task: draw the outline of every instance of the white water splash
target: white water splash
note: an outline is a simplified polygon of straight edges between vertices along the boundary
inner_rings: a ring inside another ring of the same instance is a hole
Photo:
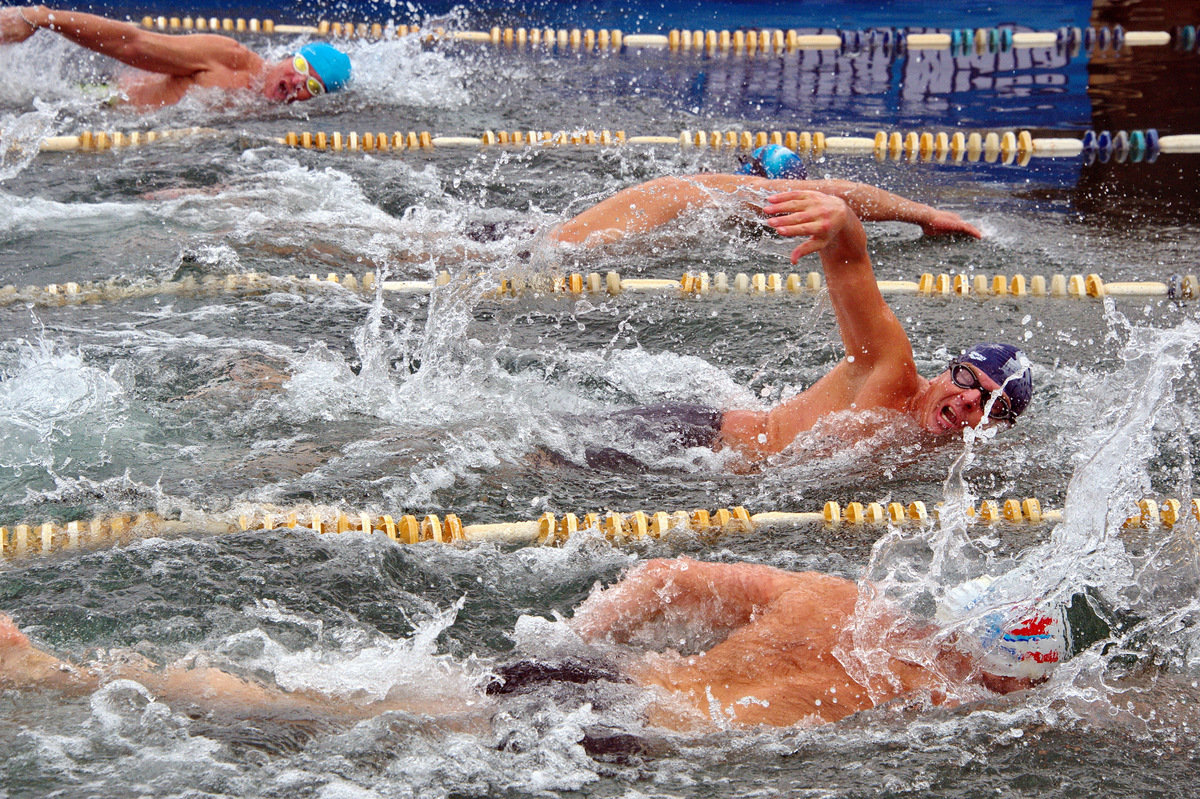
[[[921,614],[954,585],[982,573],[996,578],[983,601],[954,626],[966,629],[989,613],[1029,603],[1053,605],[1089,588],[1099,593],[1114,610],[1155,614],[1139,633],[1160,636],[1155,645],[1176,648],[1178,636],[1194,637],[1179,620],[1195,616],[1195,595],[1161,590],[1182,579],[1194,585],[1200,572],[1193,522],[1184,518],[1174,530],[1162,532],[1164,543],[1139,556],[1131,547],[1124,520],[1137,513],[1137,500],[1152,493],[1149,468],[1163,443],[1160,421],[1179,422],[1174,386],[1187,375],[1200,342],[1200,325],[1190,320],[1170,329],[1135,327],[1116,317],[1115,324],[1122,339],[1122,368],[1104,378],[1108,390],[1095,396],[1092,415],[1099,423],[1079,437],[1079,464],[1068,488],[1063,521],[1054,527],[1047,540],[1009,556],[999,556],[983,538],[991,532],[967,525],[963,508],[974,500],[969,467],[984,441],[970,436],[947,481],[945,501],[939,521],[926,532],[893,528],[876,543],[864,577],[876,592],[864,591],[849,645],[839,654],[864,683],[889,675],[888,658],[899,655],[936,669],[931,651],[879,652],[879,623],[893,602]],[[1103,661],[1082,659],[1054,676],[1052,693],[1071,690],[1065,686],[1087,665],[1103,670]],[[1190,479],[1181,489],[1175,496],[1191,497]]]
[[[13,357],[0,379],[0,415],[5,431],[0,447],[0,467],[11,468],[34,466],[50,471],[64,467],[78,459],[94,463],[105,462],[112,435],[123,428],[127,420],[129,401],[124,388],[110,373],[87,364],[79,353],[61,350],[48,340],[32,342],[20,340]]]

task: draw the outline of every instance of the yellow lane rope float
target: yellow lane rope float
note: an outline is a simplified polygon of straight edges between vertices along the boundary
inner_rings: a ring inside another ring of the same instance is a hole
[[[952,29],[948,32],[914,33],[899,29],[840,30],[836,33],[804,33],[796,29],[704,30],[673,29],[664,34],[625,33],[617,29],[493,27],[486,31],[456,31],[437,26],[426,30],[417,25],[322,20],[314,25],[277,24],[271,19],[176,16],[144,16],[142,26],[161,31],[216,31],[232,33],[299,35],[341,38],[390,39],[413,35],[425,41],[462,41],[509,47],[541,47],[588,52],[603,52],[647,48],[682,52],[743,54],[748,56],[809,50],[878,50],[889,54],[913,50],[950,50],[956,54],[1007,52],[1016,49],[1059,47],[1076,52],[1084,50],[1118,51],[1124,47],[1173,45],[1178,49],[1192,49],[1196,44],[1195,26],[1181,26],[1172,31],[1126,31],[1120,26],[1064,27],[1054,31],[1019,31],[1012,27]]]
[[[596,147],[662,145],[696,148],[749,150],[768,144],[781,144],[803,156],[843,155],[872,156],[881,162],[887,159],[947,163],[988,161],[1027,165],[1033,157],[1064,158],[1086,156],[1135,162],[1165,154],[1200,153],[1200,133],[1159,136],[1156,130],[1086,131],[1081,138],[1057,137],[1033,137],[1029,130],[973,131],[878,131],[872,136],[838,136],[806,131],[756,131],[742,130],[684,131],[671,135],[627,135],[625,131],[575,129],[554,131],[486,131],[475,136],[434,135],[427,131],[391,132],[292,131],[279,138],[265,141],[301,149],[335,152],[399,153],[447,148],[527,147]],[[212,135],[218,132],[206,127],[175,130],[138,132],[86,131],[76,136],[54,136],[41,142],[42,152],[86,151],[97,152],[199,135]]]
[[[456,515],[396,515],[349,512],[318,506],[291,509],[261,508],[224,514],[188,513],[170,520],[153,513],[115,516],[57,524],[51,522],[0,527],[0,556],[7,559],[125,543],[140,539],[190,533],[227,534],[250,531],[303,530],[324,534],[360,533],[385,535],[397,543],[494,543],[556,545],[583,531],[593,530],[615,543],[626,543],[679,531],[705,535],[745,533],[810,524],[833,526],[932,524],[942,517],[942,504],[852,501],[846,505],[829,500],[820,511],[749,513],[744,507],[648,512],[595,512],[582,515],[546,513],[531,521],[466,524]],[[964,508],[967,523],[977,525],[1057,523],[1064,517],[1061,510],[1043,509],[1039,499],[984,499],[978,506]],[[1194,497],[1187,507],[1177,499],[1139,500],[1137,513],[1125,519],[1124,528],[1169,529],[1184,520],[1188,514],[1200,521],[1200,499]]]
[[[116,281],[55,284],[19,288],[10,284],[0,288],[0,306],[22,302],[51,307],[111,302],[160,295],[202,297],[229,294],[251,295],[272,292],[301,293],[314,290],[339,289],[370,295],[377,291],[399,294],[423,294],[454,282],[449,272],[441,271],[431,280],[379,280],[374,273],[298,277],[293,275],[280,277],[254,272],[165,281]],[[498,298],[535,294],[567,296],[600,295],[614,296],[628,292],[674,293],[682,297],[705,297],[730,294],[755,295],[815,295],[823,289],[820,272],[794,273],[686,273],[680,279],[623,278],[616,271],[550,276],[494,277],[494,288],[483,290]],[[905,294],[929,297],[1027,298],[1081,299],[1111,297],[1159,297],[1174,300],[1200,299],[1200,282],[1195,274],[1171,276],[1165,281],[1105,282],[1098,274],[1011,275],[924,273],[916,281],[877,280],[881,292],[888,295]]]

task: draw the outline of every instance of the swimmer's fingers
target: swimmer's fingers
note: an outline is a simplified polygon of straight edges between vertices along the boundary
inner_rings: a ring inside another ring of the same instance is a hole
[[[790,258],[792,265],[797,264],[802,257],[817,252],[825,247],[829,242],[829,237],[819,238],[815,236],[810,238],[793,249]]]
[[[768,216],[785,215],[804,211],[820,204],[822,198],[828,196],[818,192],[807,190],[792,190],[767,196],[765,203],[762,207],[762,212]]]
[[[837,231],[830,223],[829,219],[825,216],[803,215],[792,215],[786,219],[796,216],[795,224],[785,224],[774,219],[768,221],[779,234],[788,237],[806,237],[807,240],[798,245],[791,254],[791,261],[794,265],[802,257],[820,250],[830,243]]]
[[[828,196],[814,192],[799,190],[784,193],[770,197],[762,210],[768,217],[767,224],[781,235],[790,237],[801,236],[810,236],[821,232],[820,228],[828,226],[821,222],[829,217],[824,201]]]
[[[819,214],[810,212],[783,215],[769,218],[766,223],[780,235],[790,237],[814,235],[829,227],[823,216]]]
[[[791,256],[792,263],[796,263],[803,256],[820,250],[832,241],[845,226],[848,219],[852,216],[844,201],[836,197],[820,192],[804,190],[795,190],[771,196],[763,210],[770,217],[766,222],[781,235],[789,237],[808,237],[808,240],[796,247]]]
[[[932,236],[963,234],[980,240],[983,235],[981,231],[964,220],[957,214],[946,211],[935,211],[931,217],[921,224],[924,234]]]

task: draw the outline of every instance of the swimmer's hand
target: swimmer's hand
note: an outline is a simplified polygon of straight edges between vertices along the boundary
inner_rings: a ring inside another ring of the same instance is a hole
[[[963,234],[978,239],[982,238],[982,232],[956,214],[948,211],[934,210],[930,218],[919,223],[925,235],[936,236]]]
[[[0,9],[0,44],[13,44],[22,42],[31,37],[38,29],[32,20],[32,12],[36,9],[33,7],[12,7]]]
[[[817,191],[795,190],[772,195],[762,209],[768,217],[767,224],[782,236],[793,237],[809,237],[806,241],[797,246],[791,254],[791,263],[796,264],[801,257],[821,250],[836,238],[838,234],[854,216],[844,201],[837,197]]]

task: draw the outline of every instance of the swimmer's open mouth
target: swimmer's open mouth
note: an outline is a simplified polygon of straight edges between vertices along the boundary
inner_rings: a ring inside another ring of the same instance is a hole
[[[954,411],[948,406],[944,406],[941,410],[939,415],[944,423],[949,427],[954,427],[958,425],[958,418]]]

